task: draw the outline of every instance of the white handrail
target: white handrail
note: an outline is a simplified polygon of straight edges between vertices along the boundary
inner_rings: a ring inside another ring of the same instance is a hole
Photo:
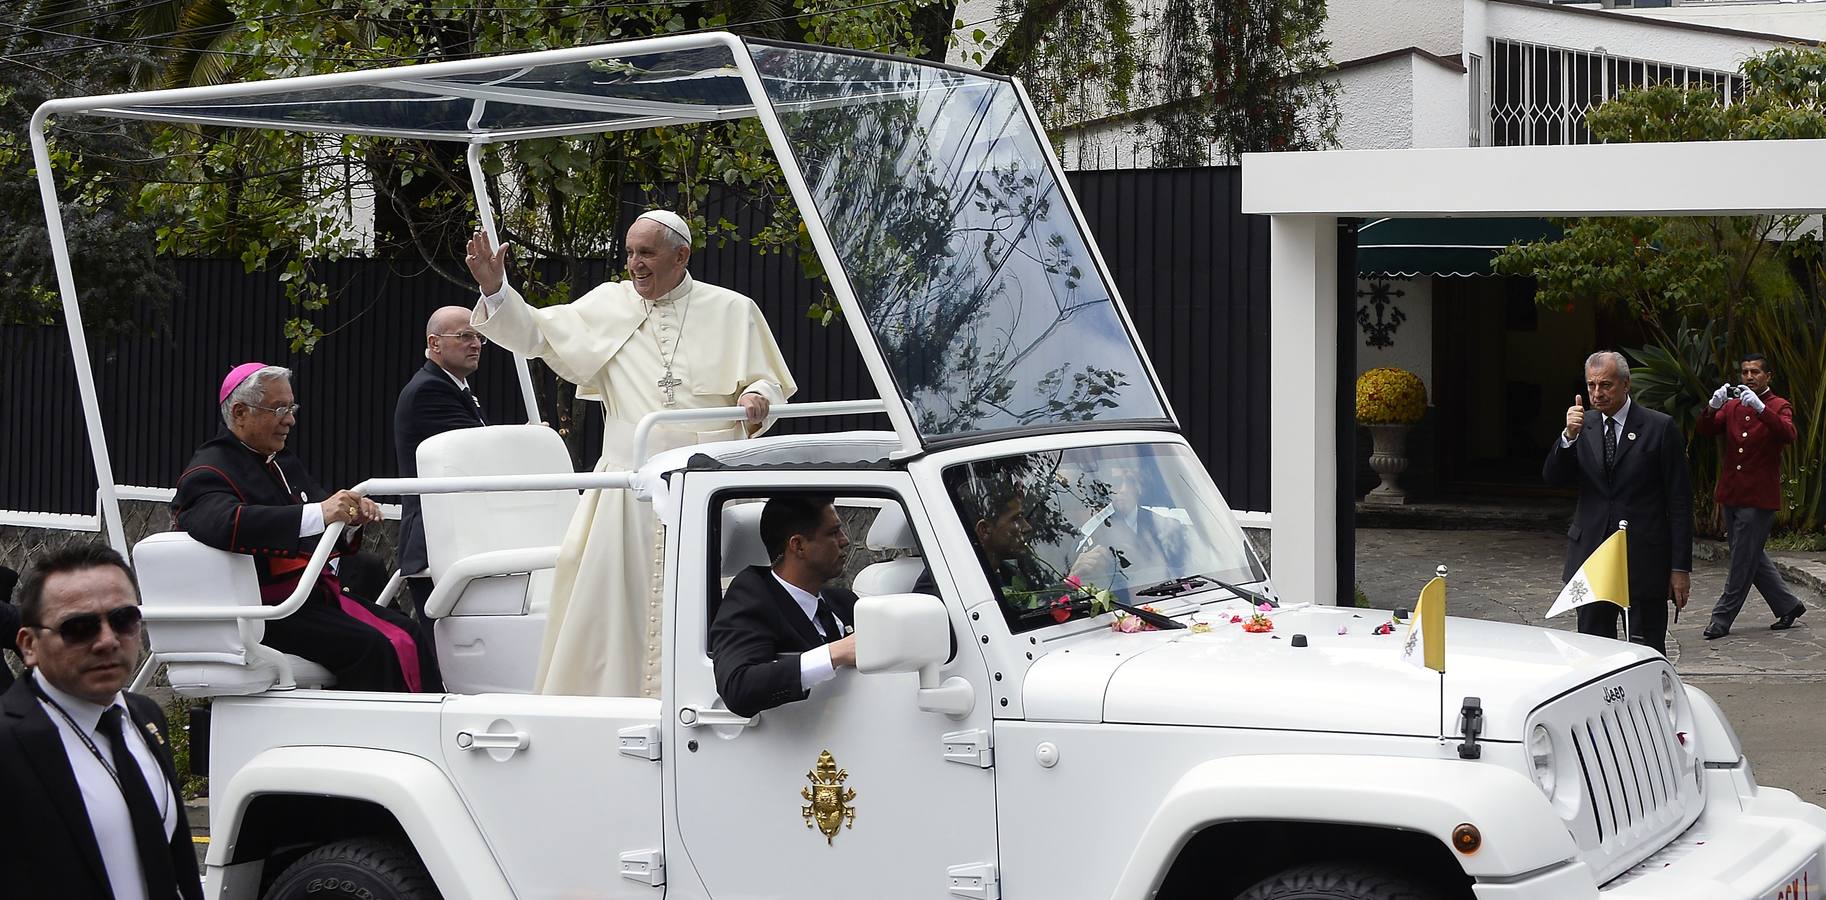
[[[696,422],[727,422],[746,421],[746,411],[740,406],[708,408],[659,410],[644,415],[637,424],[634,432],[632,457],[639,466],[647,461],[647,445],[652,431],[657,425]],[[863,400],[828,401],[773,406],[769,414],[769,419],[806,418],[811,417],[887,413],[887,406],[881,399]]]
[[[541,491],[631,488],[635,478],[634,472],[605,472],[494,476],[463,476],[459,477],[370,479],[352,488],[352,492],[364,497],[373,494],[431,494],[498,491]],[[142,616],[149,621],[216,621],[228,619],[266,620],[287,617],[301,606],[312,592],[345,527],[343,523],[331,523],[322,534],[317,546],[292,593],[281,603],[271,606],[156,606],[144,608]]]
[[[540,491],[626,489],[633,487],[636,475],[633,471],[597,472],[403,478],[377,478],[364,481],[352,488],[352,492],[362,496],[387,495],[414,495],[519,491]]]

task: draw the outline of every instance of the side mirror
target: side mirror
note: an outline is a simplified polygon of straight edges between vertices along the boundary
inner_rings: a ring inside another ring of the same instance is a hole
[[[918,707],[961,719],[974,709],[974,689],[969,681],[956,675],[941,681],[940,670],[950,654],[951,636],[949,616],[941,599],[926,594],[896,594],[860,598],[854,609],[857,669],[863,673],[918,672],[919,678]]]

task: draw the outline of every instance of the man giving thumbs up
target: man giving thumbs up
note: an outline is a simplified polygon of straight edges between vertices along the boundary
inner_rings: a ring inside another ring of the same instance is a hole
[[[1568,537],[1563,579],[1569,581],[1582,563],[1625,520],[1629,522],[1628,559],[1631,617],[1628,639],[1664,653],[1668,602],[1683,608],[1688,598],[1692,542],[1692,497],[1683,436],[1667,414],[1634,405],[1629,396],[1629,367],[1621,354],[1607,351],[1591,354],[1585,365],[1586,394],[1574,397],[1561,435],[1553,442],[1543,468],[1543,478],[1549,485],[1578,487],[1578,504]],[[1607,602],[1579,607],[1579,632],[1615,638],[1619,608]],[[1598,434],[1585,435],[1588,426]]]

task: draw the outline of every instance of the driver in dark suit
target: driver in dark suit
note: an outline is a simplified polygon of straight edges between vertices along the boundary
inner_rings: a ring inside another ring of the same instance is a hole
[[[772,567],[752,566],[735,576],[724,595],[710,628],[709,642],[719,694],[730,711],[747,716],[808,697],[811,688],[833,678],[837,669],[855,666],[854,637],[851,626],[856,594],[826,584],[842,574],[849,542],[830,496],[787,495],[768,500],[760,521],[761,538]]]
[[[1582,396],[1568,409],[1565,428],[1551,446],[1543,467],[1543,478],[1550,485],[1577,486],[1579,492],[1562,577],[1569,581],[1588,556],[1626,520],[1628,524],[1627,555],[1630,602],[1630,641],[1665,652],[1668,601],[1682,609],[1688,600],[1692,545],[1692,496],[1684,437],[1668,415],[1631,402],[1629,367],[1620,353],[1606,351],[1592,354],[1586,362],[1586,384],[1592,408],[1586,409]],[[1578,607],[1579,632],[1615,638],[1619,607],[1602,601]]]

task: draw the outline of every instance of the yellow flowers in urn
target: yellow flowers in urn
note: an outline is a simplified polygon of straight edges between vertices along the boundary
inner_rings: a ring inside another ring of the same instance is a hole
[[[1423,417],[1426,407],[1426,389],[1419,377],[1403,369],[1391,367],[1379,367],[1364,372],[1358,379],[1356,385],[1356,418],[1362,424],[1415,424]]]

